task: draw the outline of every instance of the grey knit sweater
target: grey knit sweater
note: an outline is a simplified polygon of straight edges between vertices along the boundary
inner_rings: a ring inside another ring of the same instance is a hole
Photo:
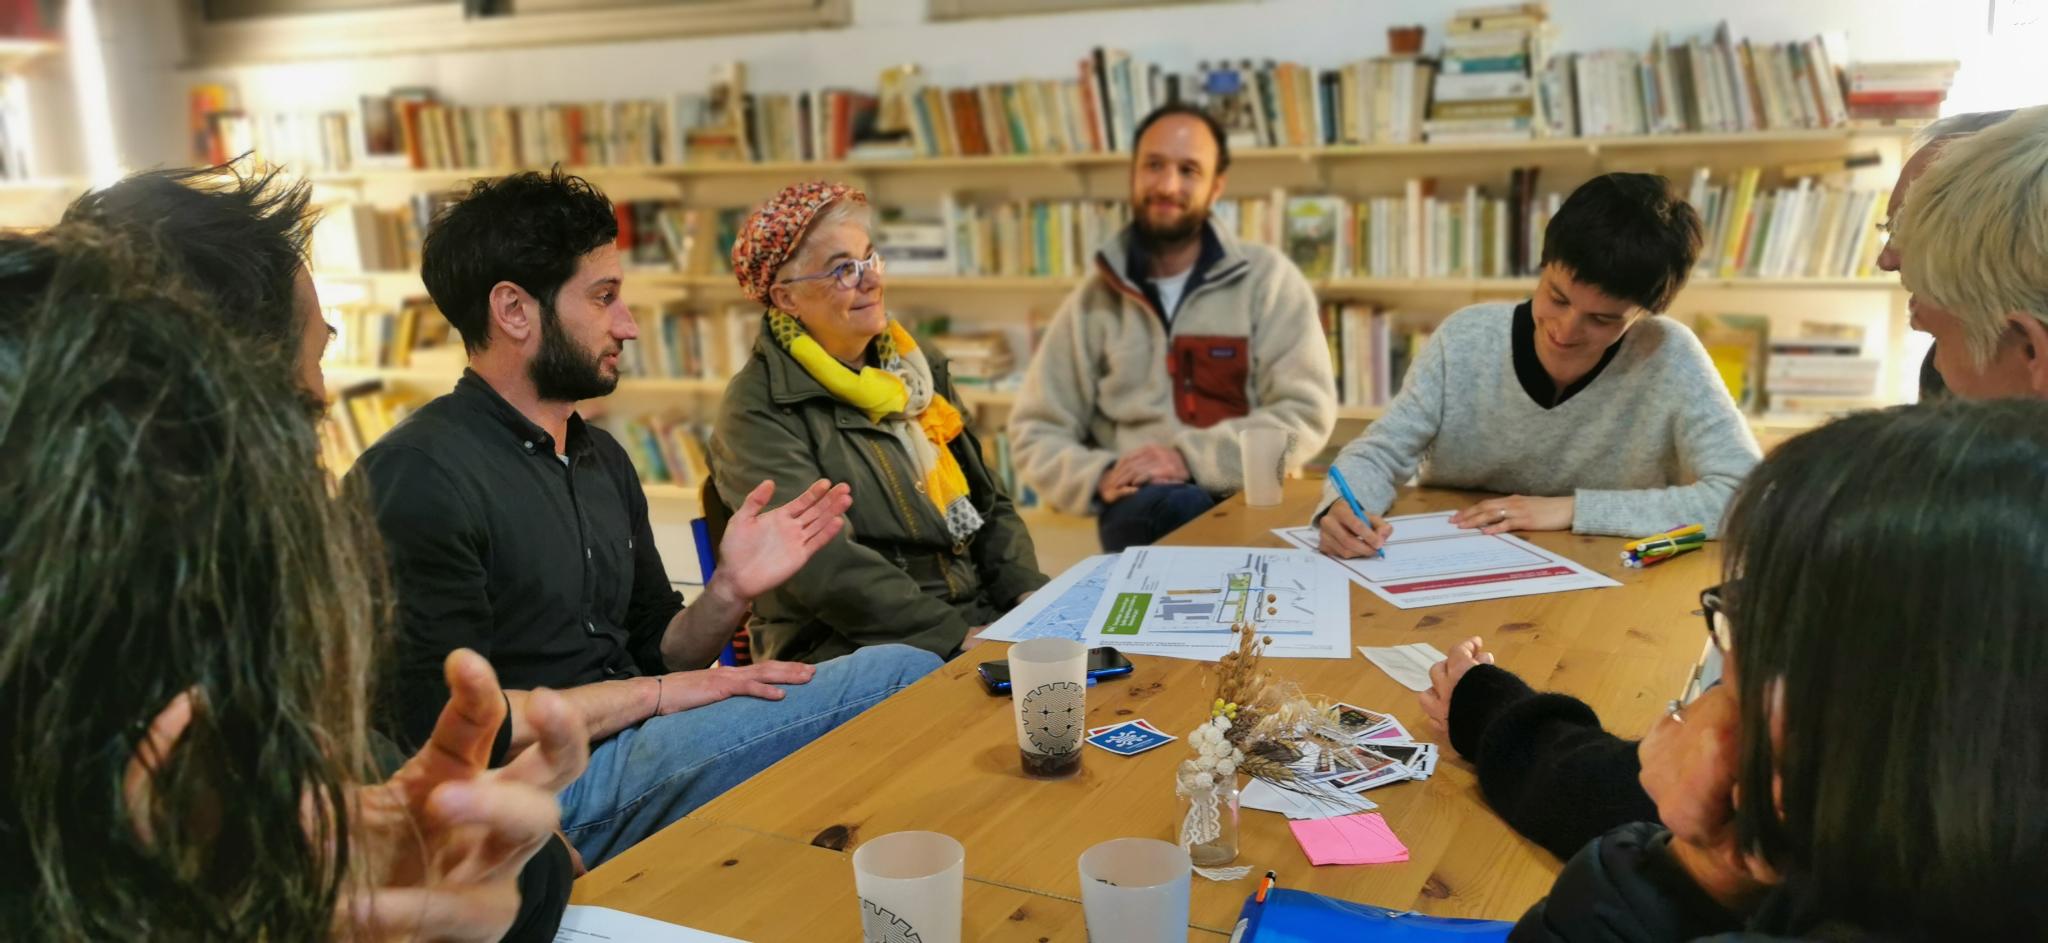
[[[1700,343],[1689,329],[1664,317],[1645,317],[1630,329],[1610,363],[1592,382],[1553,409],[1543,409],[1524,391],[1513,365],[1511,335],[1514,303],[1484,303],[1465,308],[1447,318],[1421,352],[1384,417],[1342,449],[1335,461],[1367,511],[1381,514],[1392,502],[1397,486],[1419,473],[1422,485],[1534,496],[1575,496],[1574,533],[1637,537],[1696,522],[1714,534],[1737,485],[1759,459],[1759,447]],[[1317,516],[1339,497],[1333,485],[1326,483]]]

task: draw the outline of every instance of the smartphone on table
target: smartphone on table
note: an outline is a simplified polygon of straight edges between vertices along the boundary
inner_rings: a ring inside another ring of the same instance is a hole
[[[1113,647],[1099,647],[1088,650],[1087,675],[1091,681],[1128,676],[1133,670],[1133,664]],[[985,688],[991,696],[1009,695],[1011,688],[1011,674],[1006,660],[980,663],[978,673]]]

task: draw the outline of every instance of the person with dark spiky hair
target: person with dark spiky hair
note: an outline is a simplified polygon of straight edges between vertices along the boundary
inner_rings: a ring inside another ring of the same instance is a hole
[[[234,333],[288,352],[300,386],[310,405],[322,405],[324,381],[318,362],[332,331],[326,323],[306,263],[312,229],[317,221],[308,184],[286,178],[276,169],[258,171],[233,164],[216,167],[150,171],[133,174],[110,186],[88,192],[65,209],[64,221],[87,221],[146,234],[163,246],[167,259],[194,286],[214,300],[206,309]]]
[[[1687,524],[1701,524],[1711,537],[1730,495],[1761,454],[1756,441],[1697,337],[1684,325],[1662,316],[1686,282],[1703,243],[1699,216],[1659,175],[1611,172],[1588,180],[1568,197],[1546,226],[1538,282],[1528,301],[1475,304],[1447,317],[1420,351],[1384,416],[1340,452],[1332,466],[1347,480],[1366,516],[1362,518],[1328,485],[1315,515],[1324,552],[1347,558],[1374,555],[1393,533],[1382,515],[1401,484],[1418,475],[1424,485],[1504,494],[1477,503],[1451,518],[1459,526],[1489,533],[1569,530],[1575,533],[1639,537]]]
[[[452,695],[422,751],[385,778],[371,754],[369,681],[388,627],[391,599],[373,524],[359,502],[334,500],[297,395],[290,352],[212,315],[213,297],[184,280],[177,261],[137,234],[74,221],[37,235],[0,235],[0,625],[0,858],[20,865],[0,887],[0,924],[12,934],[54,939],[497,939],[521,907],[518,874],[559,822],[552,795],[585,766],[585,731],[557,696],[529,698],[521,715],[543,745],[502,770],[483,767],[507,707],[491,669],[475,652],[453,653],[442,667]]]

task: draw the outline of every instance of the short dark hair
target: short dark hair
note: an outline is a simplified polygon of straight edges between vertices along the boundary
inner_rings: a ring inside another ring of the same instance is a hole
[[[1617,299],[1632,302],[1655,314],[1665,311],[1685,283],[1699,255],[1703,239],[1701,220],[1692,206],[1672,194],[1668,179],[1657,174],[1609,173],[1593,178],[1574,190],[1546,226],[1540,263],[1556,264],[1570,272],[1572,278]]]
[[[97,225],[123,231],[159,248],[165,262],[214,302],[209,308],[227,327],[242,336],[289,345],[297,342],[304,327],[292,313],[297,274],[306,264],[307,250],[317,214],[309,210],[311,191],[307,182],[284,179],[278,169],[244,173],[239,161],[214,167],[139,172],[107,187],[86,193],[67,207],[62,221]]]
[[[422,276],[426,289],[441,312],[462,336],[466,349],[474,354],[488,345],[489,294],[500,281],[513,283],[550,308],[563,285],[575,274],[582,256],[617,239],[618,224],[611,201],[585,178],[563,173],[558,165],[545,173],[530,171],[475,183],[463,198],[444,209],[427,230],[422,251]]]
[[[2048,921],[2048,898],[2037,885],[2048,870],[2048,809],[2039,801],[2048,758],[2048,584],[2041,572],[2048,536],[2048,401],[1948,401],[1850,416],[1786,442],[1753,472],[1733,502],[1726,537],[1724,596],[1740,707],[1738,838],[1801,886],[1818,919],[1843,921],[1902,940],[2036,938]],[[1782,690],[1775,749],[1769,705]]]
[[[1160,120],[1170,116],[1182,116],[1191,117],[1201,121],[1211,134],[1217,146],[1217,165],[1214,172],[1219,175],[1227,171],[1230,164],[1230,155],[1227,135],[1221,123],[1208,111],[1190,103],[1175,101],[1157,107],[1139,122],[1132,138],[1132,149],[1135,161],[1139,143],[1148,129]]]

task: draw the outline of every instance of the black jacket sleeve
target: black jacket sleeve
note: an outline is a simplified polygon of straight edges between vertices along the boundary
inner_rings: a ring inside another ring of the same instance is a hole
[[[1640,784],[1636,744],[1604,731],[1593,711],[1581,701],[1562,694],[1536,692],[1514,674],[1490,665],[1478,665],[1469,670],[1453,691],[1448,720],[1452,746],[1476,767],[1481,789],[1489,805],[1514,829],[1561,859],[1569,859],[1591,839],[1628,822],[1659,822],[1656,808]]]
[[[1538,902],[1518,922],[1509,935],[1510,943],[1657,943],[1685,941],[1741,929],[1738,919],[1703,893],[1668,851],[1669,833],[1660,826],[1640,822],[1618,828],[1594,840],[1570,859],[1546,899]]]

